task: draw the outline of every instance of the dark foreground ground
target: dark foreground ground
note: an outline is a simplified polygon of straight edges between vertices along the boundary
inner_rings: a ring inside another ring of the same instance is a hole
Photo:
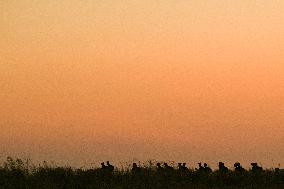
[[[57,189],[94,189],[98,188],[103,189],[133,189],[137,188],[146,189],[201,189],[213,188],[211,189],[284,189],[284,171],[280,170],[246,171],[218,171],[220,170],[207,172],[198,170],[191,170],[187,169],[183,170],[177,168],[167,170],[163,169],[159,169],[155,166],[151,166],[140,168],[133,170],[112,170],[96,168],[90,169],[74,169],[67,167],[52,167],[45,164],[41,166],[35,167],[22,162],[21,160],[14,160],[10,158],[0,168],[0,189]]]

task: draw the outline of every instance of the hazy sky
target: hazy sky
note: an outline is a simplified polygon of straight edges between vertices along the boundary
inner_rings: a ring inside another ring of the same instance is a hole
[[[119,0],[1,0],[0,6],[0,159],[7,156],[28,157],[34,160],[51,160],[78,165],[96,163],[107,159],[115,162],[148,159],[186,161],[192,166],[198,161],[206,161],[214,165],[221,160],[227,163],[238,161],[247,164],[253,161],[257,161],[268,167],[284,164],[284,2],[280,0]]]

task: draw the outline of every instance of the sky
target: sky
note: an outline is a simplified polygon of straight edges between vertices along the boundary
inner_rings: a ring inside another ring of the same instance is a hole
[[[188,162],[189,166],[195,166],[198,161],[207,162],[213,167],[220,161],[224,161],[230,167],[236,160],[247,166],[250,162],[260,162],[262,166],[271,167],[284,166],[284,0],[205,0],[123,0],[119,1],[107,0],[57,0],[2,0],[0,5],[0,160],[9,155],[14,157],[29,158],[35,161],[53,161],[59,164],[82,165],[94,165],[102,161],[107,160],[118,163],[152,159],[164,161]]]

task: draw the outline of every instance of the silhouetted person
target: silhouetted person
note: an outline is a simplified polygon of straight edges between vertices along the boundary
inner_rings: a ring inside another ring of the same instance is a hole
[[[133,175],[136,175],[141,173],[141,168],[136,165],[138,164],[134,163],[133,162],[132,170],[131,170]]]
[[[208,163],[204,163],[204,170],[207,174],[208,173],[212,172],[212,169],[206,164]]]
[[[101,164],[101,172],[104,173],[106,172],[107,168],[107,167],[104,163],[103,161]]]
[[[132,168],[132,170],[136,170],[138,167],[136,163],[133,163]]]
[[[203,167],[201,162],[199,162],[198,165],[199,166],[198,169],[199,172],[203,172],[204,171],[204,167]]]
[[[229,170],[225,165],[223,162],[219,162],[218,167],[219,167],[219,171],[223,173],[225,173],[229,171]]]
[[[259,172],[263,170],[263,168],[257,165],[259,164],[256,163],[251,163],[253,173],[254,172]]]
[[[109,176],[110,178],[109,174],[108,165],[107,167],[103,161],[101,164],[101,167],[100,172],[101,178],[104,182],[108,182],[109,180]]]
[[[182,171],[183,168],[182,163],[178,163],[178,170],[181,171]]]
[[[101,168],[102,170],[106,168],[107,167],[104,163],[103,161],[101,164]]]
[[[242,172],[246,170],[241,166],[241,164],[239,162],[236,162],[234,165],[236,173],[237,172]]]
[[[170,166],[166,163],[164,163],[165,171],[168,172],[174,171],[174,168]]]
[[[174,168],[170,166],[166,163],[164,163],[164,168],[163,175],[168,179],[170,179],[172,176],[174,172]]]
[[[184,175],[185,171],[184,167],[182,163],[178,163],[178,171],[181,176]]]
[[[188,168],[186,167],[186,163],[183,163],[182,166],[182,168],[184,171],[188,171]]]
[[[179,166],[179,171],[181,176],[186,176],[188,174],[189,170],[186,166],[186,163],[181,163],[177,166]]]
[[[112,173],[114,170],[114,166],[109,163],[111,162],[107,161],[106,164],[107,162],[107,168],[110,173]]]
[[[101,172],[104,176],[108,170],[107,171],[108,168],[103,161],[101,164]]]
[[[187,170],[189,169],[186,167],[186,163],[178,163],[178,169],[182,171]]]
[[[157,165],[157,172],[158,174],[162,174],[163,170],[163,168],[162,168],[160,163],[155,164]]]

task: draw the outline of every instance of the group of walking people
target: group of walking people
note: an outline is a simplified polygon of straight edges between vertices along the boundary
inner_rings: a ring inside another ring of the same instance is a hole
[[[172,172],[176,170],[184,173],[190,171],[190,170],[186,165],[186,163],[178,163],[178,165],[177,169],[169,165],[167,164],[169,163],[164,163],[162,164],[158,162],[156,165],[156,171],[159,173],[167,173]],[[202,165],[201,161],[199,164],[198,162],[198,168],[194,168],[196,172],[209,173],[213,171],[207,163],[203,163]],[[114,167],[115,166],[111,165],[109,161],[107,161],[105,166],[105,162],[101,163],[101,170],[104,172],[111,173],[114,171]],[[218,165],[218,171],[221,172],[225,173],[230,171],[231,170],[227,167],[225,165],[223,162],[219,162]],[[133,163],[132,166],[131,172],[134,174],[140,173],[142,171],[142,167],[140,167],[136,164],[138,163]],[[262,171],[264,169],[256,163],[251,163],[252,169],[251,167],[251,171],[256,172]],[[239,172],[241,172],[246,171],[239,162],[236,162],[234,165],[234,171]]]

